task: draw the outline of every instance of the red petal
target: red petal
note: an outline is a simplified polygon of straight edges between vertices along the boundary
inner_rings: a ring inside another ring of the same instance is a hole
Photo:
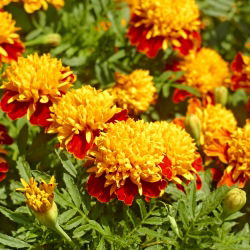
[[[199,175],[197,173],[196,176],[196,189],[199,190],[202,188],[202,181]]]
[[[89,194],[90,195],[96,198],[101,202],[106,203],[104,202],[108,202],[113,198],[113,194],[111,197],[110,193],[110,190],[111,186],[105,187],[104,186],[106,180],[105,175],[103,175],[99,177],[95,177],[95,176],[93,173],[89,178],[87,184],[87,190]]]
[[[13,44],[5,43],[1,44],[1,46],[6,52],[7,50],[7,57],[1,56],[0,57],[0,61],[1,59],[6,62],[13,61],[11,60],[17,61],[18,57],[21,56],[24,51],[24,46],[19,40],[15,40]]]
[[[189,97],[190,97],[194,96],[190,93],[184,90],[183,90],[176,88],[174,91],[173,98],[173,102],[176,103],[176,104],[185,100]]]
[[[7,176],[6,173],[0,173],[0,182],[4,180],[6,177]]]
[[[1,108],[4,112],[8,112],[7,113],[12,111],[14,106],[12,103],[8,104],[9,99],[18,94],[18,92],[7,90],[6,90],[3,95],[1,101]]]
[[[0,124],[0,144],[4,144],[9,145],[13,143],[13,139],[8,135],[7,130],[4,125]]]
[[[162,190],[164,190],[167,184],[168,183],[164,180],[162,180],[155,182],[151,182],[141,181],[143,193],[144,196],[151,198],[156,198],[160,196]]]
[[[35,112],[31,115],[30,119],[30,123],[34,125],[37,125],[43,127],[49,126],[52,123],[46,120],[49,118],[50,118],[50,113],[51,115],[50,109],[49,109],[52,104],[52,102],[50,101],[47,103],[39,103],[41,102],[36,103]]]
[[[197,171],[203,171],[204,170],[203,165],[202,159],[203,158],[199,157],[192,163],[192,165],[196,170]]]
[[[9,168],[8,165],[8,163],[6,162],[1,162],[0,165],[0,173],[7,173]]]
[[[114,123],[118,121],[122,121],[125,120],[125,122],[128,118],[128,110],[125,109],[119,112],[114,115],[113,116],[113,117],[109,119],[106,123]]]
[[[93,145],[96,135],[93,133],[92,132],[92,137],[89,143],[86,140],[86,132],[82,132],[79,134],[74,134],[74,135],[71,140],[67,145],[67,148],[68,152],[72,153],[76,158],[83,159],[86,155],[89,149],[91,149]]]
[[[167,156],[165,156],[161,164],[160,162],[159,166],[161,167],[162,171],[162,175],[168,179],[169,180],[171,180],[172,176],[172,172],[171,168],[172,164],[170,160]]]
[[[217,169],[218,168],[210,168],[210,169],[212,176],[212,181],[216,183],[218,183],[222,177],[223,176],[223,172],[222,171]]]
[[[132,205],[133,201],[135,197],[138,193],[138,189],[137,185],[134,184],[130,179],[126,179],[125,184],[115,191],[115,193],[118,199],[119,200],[123,201],[125,204],[129,206]]]
[[[243,69],[244,63],[243,58],[241,53],[239,51],[235,57],[231,65],[231,67],[232,71],[237,72],[241,72]]]

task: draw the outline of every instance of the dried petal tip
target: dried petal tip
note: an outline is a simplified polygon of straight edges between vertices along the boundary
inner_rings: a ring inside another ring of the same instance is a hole
[[[230,190],[226,195],[223,202],[223,207],[225,212],[229,214],[234,213],[240,210],[246,203],[246,195],[245,191],[242,190],[238,188],[233,188],[235,189]]]

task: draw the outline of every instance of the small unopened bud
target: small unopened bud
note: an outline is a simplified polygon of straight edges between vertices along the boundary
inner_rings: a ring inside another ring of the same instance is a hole
[[[226,87],[222,86],[220,87],[215,88],[214,92],[215,98],[215,103],[218,104],[222,104],[220,105],[225,106],[227,104],[228,98],[228,91]]]
[[[230,190],[226,195],[223,201],[223,205],[224,211],[228,214],[234,213],[238,211],[245,205],[246,201],[246,195],[245,191],[242,190],[237,188],[233,188],[235,189]]]
[[[25,43],[26,46],[43,45],[50,45],[55,47],[59,45],[61,42],[61,36],[59,34],[55,33],[50,33],[52,34],[43,35],[38,37],[33,40],[30,40],[26,42]]]
[[[185,120],[185,127],[187,132],[196,140],[197,144],[200,144],[201,128],[201,124],[200,120],[196,115],[192,114],[190,115],[188,115]]]

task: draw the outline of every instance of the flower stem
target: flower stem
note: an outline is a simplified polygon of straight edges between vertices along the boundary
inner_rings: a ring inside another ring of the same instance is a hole
[[[54,228],[55,231],[60,235],[69,243],[72,245],[73,245],[73,241],[71,239],[67,234],[60,226],[57,222]]]

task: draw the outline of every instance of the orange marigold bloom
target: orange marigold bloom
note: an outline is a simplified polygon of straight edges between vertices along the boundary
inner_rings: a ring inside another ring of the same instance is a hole
[[[12,2],[16,2],[19,0],[1,0],[0,3],[0,9],[1,9],[5,6],[11,3]]]
[[[47,10],[48,6],[48,4],[52,4],[55,8],[60,8],[64,6],[64,0],[21,0],[24,4],[24,8],[27,13],[32,13],[40,9],[42,9]]]
[[[234,90],[241,88],[245,89],[248,92],[250,92],[250,57],[248,56],[246,56],[239,52],[235,57],[231,65],[231,69],[233,73],[232,77],[231,78],[232,86],[230,87]]]
[[[47,126],[50,124],[48,120],[50,113],[49,107],[60,99],[72,85],[76,79],[75,76],[69,67],[64,67],[60,60],[50,57],[50,55],[45,55],[39,56],[36,54],[30,55],[26,58],[19,58],[17,62],[13,62],[6,70],[3,75],[4,80],[1,87],[4,89],[4,94],[1,101],[1,109],[13,120],[14,120],[23,116],[27,113],[28,118],[32,124],[42,126]]]
[[[231,134],[231,138],[228,142],[228,148],[226,154],[228,166],[225,170],[223,176],[218,185],[222,185],[225,184],[229,186],[233,185],[238,184],[240,188],[244,187],[245,183],[250,177],[250,153],[249,155],[250,149],[250,122],[248,121],[244,128],[239,128]]]
[[[143,70],[139,69],[132,72],[131,74],[127,75],[119,73],[116,73],[115,76],[116,85],[111,89],[110,88],[110,92],[115,98],[116,102],[118,106],[124,109],[128,109],[132,113],[138,114],[138,113],[146,111],[149,107],[149,106],[155,102],[157,94],[156,89],[153,82],[153,77],[149,75],[149,70]]]
[[[229,78],[229,68],[227,62],[223,60],[221,56],[214,50],[207,48],[203,48],[198,51],[192,51],[188,56],[184,57],[181,61],[176,63],[174,67],[174,71],[183,71],[184,73],[183,77],[179,81],[180,83],[194,88],[199,91],[202,97],[213,94],[214,88],[222,86],[228,86]],[[177,103],[184,100],[188,97],[193,95],[183,90],[176,89],[174,93],[173,100],[176,104]]]
[[[194,113],[197,116],[201,123],[201,132],[200,143],[203,147],[204,151],[207,156],[213,157],[217,156],[222,162],[226,163],[225,153],[227,149],[227,143],[230,139],[230,135],[237,129],[237,122],[231,110],[228,110],[219,104],[215,105],[208,104],[205,108],[197,108]]]
[[[88,193],[92,196],[96,197],[100,202],[107,202],[116,197],[127,205],[131,205],[134,199],[137,194],[143,195],[148,198],[155,198],[160,196],[161,192],[166,186],[166,182],[163,177],[161,168],[159,165],[162,161],[164,157],[164,146],[161,139],[161,135],[158,134],[153,123],[146,123],[142,120],[136,121],[130,119],[123,121],[113,124],[109,124],[107,131],[102,133],[96,140],[96,147],[89,153],[95,158],[94,162],[94,166],[87,171],[92,173],[88,180],[87,187]]]
[[[169,43],[170,44],[183,55],[188,54],[189,50],[200,46],[200,40],[201,40],[199,32],[201,25],[199,18],[199,9],[194,0],[178,0],[174,1],[170,0],[160,0],[156,1],[152,0],[139,0],[138,3],[132,11],[132,15],[129,28],[128,35],[131,44],[136,46],[138,50],[144,53],[151,58],[155,57],[160,49],[166,49]]]
[[[1,22],[0,29],[0,64],[2,63],[1,62],[8,63],[12,61],[16,61],[19,56],[24,52],[24,46],[20,39],[18,34],[16,32],[20,29],[15,26],[16,22],[12,19],[12,15],[10,13],[6,12],[0,10],[0,16]]]
[[[106,123],[113,122],[117,120],[122,120],[127,118],[127,111],[123,109],[123,111],[115,106],[113,97],[106,91],[101,92],[89,86],[84,86],[79,89],[73,89],[61,98],[59,102],[54,104],[50,109],[52,113],[50,121],[53,122],[47,130],[48,133],[57,133],[61,148],[64,148],[78,158],[83,159],[88,151],[93,146],[96,136],[106,127]]]

